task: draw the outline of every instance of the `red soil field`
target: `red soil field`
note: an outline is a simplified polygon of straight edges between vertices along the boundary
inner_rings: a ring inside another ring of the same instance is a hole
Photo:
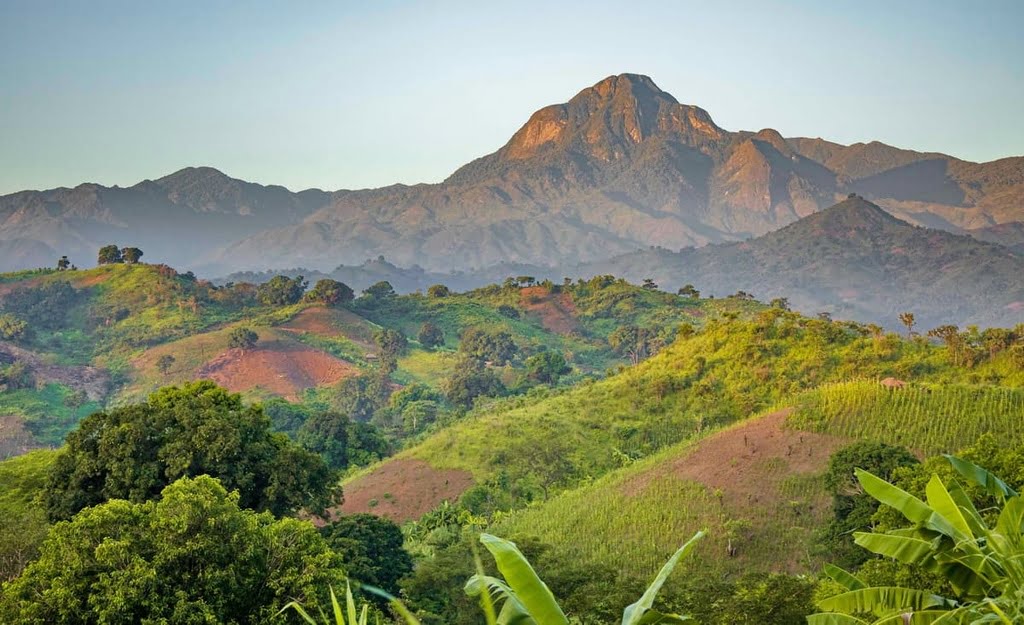
[[[273,342],[245,351],[234,349],[228,350],[204,365],[198,373],[198,377],[209,379],[233,392],[241,392],[259,388],[293,401],[306,389],[318,386],[332,384],[344,378],[358,375],[359,371],[354,365],[321,351],[306,347]]]
[[[435,469],[420,459],[397,459],[386,463],[369,473],[344,486],[344,502],[336,511],[342,514],[371,513],[401,523],[405,521],[417,519],[446,500],[453,502],[474,483],[471,474],[465,471]]]

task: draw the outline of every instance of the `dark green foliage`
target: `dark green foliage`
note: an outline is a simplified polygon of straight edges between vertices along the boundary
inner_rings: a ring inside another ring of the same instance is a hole
[[[310,522],[293,519],[276,520],[272,515],[242,509],[237,493],[230,493],[213,478],[179,479],[158,493],[160,500],[138,503],[116,500],[82,511],[69,522],[56,525],[42,546],[40,557],[6,588],[0,600],[0,620],[8,624],[55,623],[214,623],[261,624],[269,622],[286,603],[296,598],[308,606],[322,606],[327,587],[344,585],[342,563]]]
[[[65,326],[70,308],[76,304],[80,294],[66,281],[58,280],[36,287],[17,287],[3,298],[3,309],[23,320],[31,320],[33,327],[51,330],[59,329]]]
[[[105,245],[98,252],[98,257],[97,261],[99,265],[121,263],[123,260],[121,251],[119,247],[115,245]]]
[[[495,365],[503,365],[509,362],[519,350],[509,332],[478,327],[474,327],[467,330],[463,333],[459,347],[460,353],[481,363],[488,362]]]
[[[476,397],[487,396],[500,396],[506,392],[504,385],[493,370],[474,358],[468,357],[463,357],[459,361],[452,373],[443,383],[443,389],[446,397],[453,405],[466,409],[471,408]]]
[[[29,389],[35,387],[35,379],[29,367],[22,361],[16,361],[8,365],[0,365],[0,390],[10,390]]]
[[[322,412],[314,414],[308,418],[298,430],[297,442],[305,448],[321,455],[330,467],[334,469],[344,469],[349,465],[348,452],[348,431],[351,424],[348,416],[335,412]]]
[[[27,337],[29,334],[29,326],[25,321],[10,313],[0,314],[0,340],[17,341]]]
[[[521,315],[518,309],[513,306],[506,304],[498,305],[497,312],[503,316],[510,319],[519,319]]]
[[[374,332],[374,341],[380,350],[380,358],[382,362],[387,362],[394,363],[407,347],[408,343],[407,339],[401,332],[391,329],[385,328]]]
[[[308,292],[305,297],[309,301],[322,303],[328,306],[334,306],[347,304],[354,299],[354,292],[349,286],[341,282],[331,279],[319,279],[313,289]]]
[[[655,330],[638,327],[631,324],[617,329],[609,336],[609,343],[616,352],[629,357],[630,361],[635,365],[657,352],[663,344],[662,339]]]
[[[678,289],[678,295],[692,299],[698,299],[700,296],[700,292],[691,284],[687,284],[682,287]]]
[[[270,433],[270,421],[259,406],[243,406],[240,398],[206,380],[175,387],[167,387],[151,395],[146,403],[122,407],[90,415],[70,434],[52,469],[46,495],[46,509],[51,520],[67,519],[83,508],[116,498],[139,502],[154,498],[175,479],[205,474],[218,478],[227,488],[240,491],[240,506],[282,515],[306,506],[318,512],[336,498],[336,476],[320,457],[291,443],[285,435]]]
[[[17,576],[29,562],[35,558],[47,532],[48,526],[46,516],[40,502],[47,480],[47,473],[56,453],[48,450],[39,450],[0,462],[0,583]]]
[[[340,555],[350,578],[360,583],[375,586],[395,595],[399,592],[398,581],[412,572],[412,559],[403,547],[403,537],[401,529],[392,521],[370,514],[356,514],[342,517],[336,521],[321,528],[320,532],[330,547]]]
[[[68,270],[71,266],[69,258],[65,255],[61,256],[57,263],[57,271],[64,271]]]
[[[463,589],[468,578],[475,573],[473,565],[473,556],[467,540],[438,550],[433,557],[418,563],[413,573],[401,581],[401,588],[409,606],[424,625],[478,625],[480,621],[479,603],[467,596]]]
[[[524,363],[528,378],[535,382],[546,384],[556,384],[561,376],[572,371],[562,354],[552,351],[545,351],[528,358]]]
[[[380,281],[366,288],[363,292],[363,296],[380,300],[384,300],[396,297],[397,295],[394,289],[390,283],[386,281]]]
[[[291,279],[283,275],[278,275],[257,287],[257,300],[265,306],[283,306],[298,303],[302,298],[308,284],[301,275]]]
[[[143,251],[136,247],[126,247],[121,249],[121,253],[122,261],[127,264],[134,264],[138,263],[143,255]]]
[[[428,297],[435,298],[442,298],[447,297],[451,295],[451,291],[446,285],[440,284],[436,284],[429,287],[427,291]]]
[[[779,574],[745,576],[734,585],[731,595],[715,602],[717,614],[715,620],[710,622],[716,625],[802,625],[805,621],[805,617],[815,611],[813,600],[815,584],[810,578]]]
[[[346,378],[337,384],[332,393],[331,400],[332,409],[347,415],[353,420],[363,422],[369,421],[376,410],[383,406],[389,394],[386,380],[378,376],[358,376]]]
[[[175,361],[175,357],[170,354],[164,354],[157,359],[156,366],[162,375],[167,375]]]
[[[833,518],[822,532],[821,541],[829,553],[829,558],[842,568],[852,568],[866,560],[869,554],[853,543],[853,532],[867,530],[872,524],[871,519],[878,509],[879,503],[860,489],[855,476],[855,469],[864,469],[888,481],[898,468],[918,464],[917,459],[905,448],[879,443],[862,441],[847,446],[833,454],[824,478],[826,488],[833,498]]]
[[[228,347],[244,350],[248,350],[255,346],[258,341],[259,337],[257,333],[249,328],[245,327],[237,327],[230,333]]]
[[[438,325],[431,321],[427,321],[422,324],[418,334],[417,339],[422,346],[428,349],[432,349],[443,345],[445,339],[443,331]]]

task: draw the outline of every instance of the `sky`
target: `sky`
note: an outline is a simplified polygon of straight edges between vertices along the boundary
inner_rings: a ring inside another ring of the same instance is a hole
[[[818,136],[843,143],[877,140],[898,146],[983,161],[1024,153],[1024,1],[998,0],[724,2],[655,1],[471,2],[261,2],[189,2],[0,0],[0,194],[92,182],[126,186],[194,165],[213,166],[234,177],[298,190],[376,187],[394,183],[438,182],[468,161],[498,149],[539,107],[563,101],[610,74],[644,73],[681,102],[706,108],[718,125],[730,130],[775,128],[785,136]]]

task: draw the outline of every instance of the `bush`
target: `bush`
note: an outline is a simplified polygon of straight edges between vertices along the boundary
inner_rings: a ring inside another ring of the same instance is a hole
[[[229,336],[229,347],[244,350],[250,349],[255,346],[258,341],[259,337],[257,333],[249,328],[244,327],[240,327],[233,330]]]
[[[267,306],[284,306],[298,303],[302,298],[308,284],[301,275],[291,279],[282,275],[278,275],[257,287],[257,298],[259,302]]]

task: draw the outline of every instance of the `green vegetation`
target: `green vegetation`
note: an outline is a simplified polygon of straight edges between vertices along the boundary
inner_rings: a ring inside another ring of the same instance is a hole
[[[872,381],[856,381],[826,385],[803,395],[797,401],[797,409],[789,420],[793,426],[812,431],[827,432],[851,438],[881,441],[930,454],[966,447],[986,433],[1008,440],[1016,440],[1020,433],[1020,420],[1024,410],[1024,388],[983,385],[945,384],[910,384],[903,388],[891,389]],[[1019,373],[1010,378],[1016,382]]]
[[[238,493],[229,493],[213,478],[202,476],[193,479],[183,478],[165,487],[158,499],[137,503],[117,499],[82,511],[69,522],[56,524],[42,545],[39,556],[0,594],[0,620],[9,624],[50,623],[181,622],[260,624],[270,621],[293,598],[316,606],[326,588],[343,582],[342,562],[310,523],[293,519],[276,519],[271,515],[241,508]]]

